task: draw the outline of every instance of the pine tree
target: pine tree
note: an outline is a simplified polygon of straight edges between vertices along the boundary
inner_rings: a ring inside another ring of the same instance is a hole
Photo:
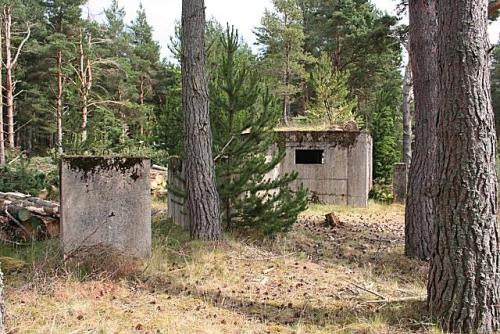
[[[356,98],[358,104],[355,110],[357,116],[363,120],[364,125],[368,130],[372,130],[371,121],[377,111],[376,106],[379,94],[390,79],[395,87],[401,86],[401,75],[395,76],[391,73],[398,73],[401,65],[401,55],[400,36],[402,32],[402,27],[396,26],[398,19],[392,16],[381,14],[369,0],[334,0],[330,1],[314,0],[301,0],[300,5],[304,16],[305,50],[318,57],[322,52],[326,52],[329,56],[333,69],[340,72],[349,73],[348,84],[348,89],[351,95]]]
[[[186,201],[190,226],[191,237],[209,240],[218,240],[222,238],[222,225],[220,219],[219,198],[216,187],[215,165],[212,152],[212,134],[210,124],[208,87],[205,59],[205,38],[204,34],[205,22],[205,0],[182,0],[182,48],[181,56],[182,62],[182,103],[184,114],[184,144],[186,180],[186,190],[187,196]]]
[[[400,160],[401,151],[398,148],[398,140],[395,134],[396,130],[395,121],[396,115],[400,113],[398,106],[393,106],[392,102],[396,97],[397,91],[392,91],[388,89],[380,92],[376,104],[378,112],[374,114],[372,122],[373,150],[373,163],[374,161],[373,172],[374,178],[382,180],[386,183],[390,183],[392,179],[393,169],[393,165]]]
[[[100,55],[109,62],[103,64],[101,72],[101,76],[97,79],[102,90],[102,99],[106,99],[110,103],[100,104],[96,111],[99,113],[98,118],[108,120],[104,124],[112,125],[112,129],[100,122],[94,122],[91,124],[99,134],[101,139],[104,134],[114,148],[120,150],[128,145],[130,141],[130,124],[138,117],[137,112],[137,102],[138,97],[136,81],[136,75],[132,63],[134,59],[132,39],[131,33],[125,23],[125,10],[119,5],[117,0],[113,0],[110,6],[104,11],[106,19],[103,25],[103,37],[107,42],[100,45]],[[120,132],[116,127],[120,127]],[[114,135],[106,136],[111,133]]]
[[[132,57],[132,67],[135,73],[136,87],[138,94],[137,104],[139,109],[137,118],[138,134],[141,139],[145,139],[147,136],[145,129],[149,127],[148,122],[152,114],[153,108],[151,101],[156,73],[158,70],[160,57],[159,44],[153,39],[152,28],[147,21],[146,11],[140,2],[136,18],[132,23],[130,27],[131,33],[131,39],[133,48]]]
[[[20,144],[23,139],[21,130],[31,124],[35,117],[27,118],[24,109],[17,108],[21,99],[26,98],[27,92],[24,88],[25,82],[22,60],[28,52],[32,52],[31,42],[33,33],[32,27],[38,22],[36,20],[39,13],[40,6],[38,2],[33,0],[20,1],[19,0],[0,1],[0,6],[2,9],[2,41],[3,53],[2,57],[4,72],[2,85],[3,87],[3,100],[6,106],[3,106],[6,117],[5,139],[8,146],[11,149]]]
[[[341,125],[346,122],[355,120],[353,112],[357,104],[356,100],[350,97],[350,93],[347,85],[348,77],[348,73],[342,72],[333,68],[330,59],[326,53],[322,53],[319,58],[317,64],[311,74],[311,86],[314,92],[313,103],[311,110],[308,110],[306,116],[310,121],[327,123],[330,125]]]
[[[51,70],[55,75],[54,104],[56,123],[56,143],[59,155],[63,153],[63,111],[65,94],[70,93],[65,88],[66,80],[72,70],[69,66],[69,60],[75,55],[74,42],[81,25],[81,7],[85,1],[83,0],[47,0],[43,2],[46,9],[46,23],[51,32],[46,46],[46,50],[54,55],[52,58],[56,60]]]
[[[487,0],[442,0],[437,3],[438,32],[437,36],[438,74],[437,151],[434,211],[436,215],[433,233],[433,240],[428,287],[428,304],[431,314],[437,318],[444,331],[458,333],[497,333],[500,329],[500,315],[498,306],[500,302],[500,245],[498,237],[497,215],[496,137],[490,98],[489,64],[490,58],[488,35]]]
[[[304,36],[303,17],[302,12],[298,4],[297,0],[273,0],[274,12],[266,11],[261,23],[263,25],[256,30],[258,43],[261,45],[264,52],[264,67],[269,77],[273,78],[276,83],[273,93],[283,98],[283,122],[287,125],[291,114],[290,106],[294,96],[301,91],[303,84],[308,76],[304,65],[312,61],[304,50],[305,34]]]
[[[410,21],[410,55],[413,77],[415,97],[415,143],[409,172],[408,193],[405,210],[405,255],[425,260],[429,259],[434,249],[432,245],[432,235],[435,223],[434,202],[432,191],[434,187],[434,176],[437,146],[436,141],[436,130],[438,99],[438,81],[436,75],[439,66],[437,62],[437,38],[438,30],[436,8],[436,3],[428,0],[410,1],[409,7]]]
[[[213,111],[213,122],[217,155],[218,188],[224,213],[226,227],[243,226],[253,227],[265,233],[271,233],[285,229],[295,222],[299,213],[306,208],[306,191],[302,189],[293,194],[289,188],[289,183],[296,179],[297,174],[285,175],[274,180],[270,180],[265,177],[285,157],[282,148],[277,147],[271,158],[265,158],[277,140],[274,128],[279,120],[279,114],[273,110],[271,98],[268,91],[262,88],[260,75],[250,66],[240,45],[237,32],[232,28],[228,27],[222,42],[224,53],[219,69],[212,79],[211,96]]]
[[[181,70],[179,66],[175,64],[171,64],[165,63],[161,68],[158,90],[162,93],[157,95],[156,121],[155,132],[155,139],[157,147],[166,151],[169,156],[183,157],[183,140],[184,136],[183,123],[183,117],[181,101]]]

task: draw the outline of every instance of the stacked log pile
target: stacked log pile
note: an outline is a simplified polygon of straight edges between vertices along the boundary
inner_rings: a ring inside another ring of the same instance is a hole
[[[0,240],[5,242],[9,241],[23,241],[35,239],[41,239],[49,237],[55,237],[59,235],[59,204],[21,193],[6,193],[0,192],[0,232],[1,230]]]
[[[151,191],[154,198],[160,199],[165,198],[168,192],[166,191],[167,185],[167,178],[168,168],[156,165],[152,165],[150,171],[151,187]]]

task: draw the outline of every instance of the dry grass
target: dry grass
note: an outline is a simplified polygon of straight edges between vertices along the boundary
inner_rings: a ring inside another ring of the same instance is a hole
[[[120,279],[82,279],[71,272],[33,276],[34,265],[16,266],[16,270],[7,270],[7,322],[11,333],[264,333],[345,333],[439,333],[426,317],[422,298],[425,294],[426,264],[405,258],[402,253],[403,208],[372,205],[368,210],[357,210],[335,207],[315,206],[308,210],[290,233],[277,236],[272,240],[257,241],[247,238],[228,236],[226,241],[217,244],[189,241],[187,234],[160,217],[155,224],[153,255],[139,271]],[[344,225],[333,228],[321,225],[321,215],[333,209],[340,217]],[[41,258],[4,250],[11,256],[23,256],[28,260]]]
[[[294,123],[290,123],[289,125],[275,128],[275,131],[279,132],[294,131],[324,131],[337,130],[342,131],[342,126],[338,125],[332,125],[327,123],[313,124]]]

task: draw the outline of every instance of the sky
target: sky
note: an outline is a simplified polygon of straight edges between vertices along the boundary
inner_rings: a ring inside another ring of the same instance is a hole
[[[266,8],[272,9],[271,0],[205,0],[207,18],[212,17],[224,25],[227,21],[236,27],[246,42],[253,46],[255,41],[255,37],[253,33],[254,28],[259,26],[261,18]],[[167,46],[171,37],[174,33],[174,29],[176,20],[180,20],[181,10],[181,0],[142,0],[148,20],[154,30],[154,37],[159,42],[162,49],[162,56],[166,57],[170,56]],[[98,20],[103,19],[103,9],[108,7],[111,1],[109,0],[90,0],[88,6],[85,10],[90,12],[91,16]],[[127,14],[126,18],[127,22],[132,21],[135,16],[140,0],[119,0],[119,6],[124,7]],[[394,13],[397,0],[371,0],[380,9],[390,13]],[[492,43],[496,42],[500,33],[500,21],[490,24],[490,39]]]

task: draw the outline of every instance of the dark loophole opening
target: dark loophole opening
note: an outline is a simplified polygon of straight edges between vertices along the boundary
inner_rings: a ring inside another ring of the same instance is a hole
[[[323,164],[323,158],[324,150],[307,150],[299,149],[295,151],[295,163],[298,164]]]

